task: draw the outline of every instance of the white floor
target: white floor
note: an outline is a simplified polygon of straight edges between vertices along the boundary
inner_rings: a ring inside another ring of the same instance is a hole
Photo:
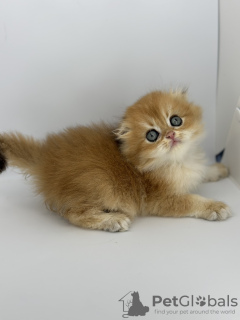
[[[194,320],[223,319],[237,320],[240,316],[240,191],[229,179],[203,185],[199,191],[202,195],[224,201],[232,208],[233,217],[224,222],[211,222],[188,218],[179,219],[167,218],[138,218],[128,232],[115,234],[106,232],[82,230],[69,224],[57,215],[48,211],[39,197],[33,196],[31,185],[22,175],[5,172],[0,177],[0,238],[0,252],[1,256],[0,269],[0,320],[64,320],[97,319],[112,320],[123,319],[123,301],[118,301],[130,291],[138,291],[143,305],[149,306],[149,311],[143,319],[190,319]],[[159,296],[163,299],[184,296],[181,301],[185,305],[193,298],[196,303],[198,296],[205,297],[206,305],[201,307],[196,304],[187,306],[175,306],[171,300],[165,300],[165,307],[162,302],[153,307],[153,296]],[[228,306],[228,300],[237,299],[238,306]],[[216,302],[221,304],[213,306]]]

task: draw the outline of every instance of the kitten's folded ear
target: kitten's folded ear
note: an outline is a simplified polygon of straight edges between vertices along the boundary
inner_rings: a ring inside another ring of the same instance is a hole
[[[203,111],[202,107],[201,107],[197,105],[193,105],[194,108],[193,109],[195,118],[199,120],[203,119],[202,118]]]
[[[126,138],[130,131],[130,127],[129,126],[125,120],[123,120],[120,124],[118,128],[113,131],[113,133],[117,136],[115,137],[119,140],[124,140]]]

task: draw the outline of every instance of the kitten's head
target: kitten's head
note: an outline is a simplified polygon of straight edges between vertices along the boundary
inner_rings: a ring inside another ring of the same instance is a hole
[[[133,105],[128,108],[119,127],[115,132],[117,138],[122,142],[121,147],[122,152],[130,162],[134,164],[140,171],[148,171],[156,169],[167,163],[183,161],[187,156],[188,152],[191,148],[199,139],[203,135],[202,112],[201,108],[188,101],[184,91],[168,92],[155,91],[141,98]]]

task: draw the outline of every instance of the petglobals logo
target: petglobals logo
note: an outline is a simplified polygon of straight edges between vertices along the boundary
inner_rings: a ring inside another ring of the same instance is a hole
[[[163,305],[161,306],[168,307],[192,307],[196,306],[205,307],[203,306],[212,307],[234,307],[238,306],[238,303],[237,298],[231,298],[229,294],[227,296],[223,298],[218,298],[210,296],[212,295],[203,296],[199,296],[195,297],[194,295],[188,296],[189,295],[184,295],[180,297],[173,296],[172,298],[164,298],[161,296],[157,295],[153,296],[153,307]]]
[[[238,305],[238,299],[227,294],[225,297],[216,297],[211,295],[207,295],[203,296],[202,295],[196,296],[192,295],[188,295],[168,297],[164,297],[156,295],[152,297],[152,305],[154,308],[153,313],[156,315],[169,315],[173,316],[198,315],[231,315],[236,314],[237,311],[236,308]]]
[[[142,317],[150,318],[158,317],[163,315],[167,316],[176,317],[188,315],[231,315],[239,315],[239,320],[240,317],[238,298],[232,296],[228,294],[218,297],[211,294],[203,295],[183,295],[179,296],[175,295],[171,296],[158,295],[148,296],[141,294],[137,291],[130,291],[118,300],[122,305],[122,317],[125,318],[141,316]]]
[[[149,313],[149,307],[144,305],[143,304],[140,300],[139,292],[131,291],[126,294],[120,299],[118,300],[121,301],[123,304],[123,310],[124,314],[122,316],[123,318],[127,318],[130,316],[145,316],[148,311]]]

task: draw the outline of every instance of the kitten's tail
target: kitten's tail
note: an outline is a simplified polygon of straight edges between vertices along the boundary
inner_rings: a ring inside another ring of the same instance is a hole
[[[41,157],[42,143],[36,140],[31,137],[26,137],[19,133],[11,133],[7,134],[3,133],[5,134],[0,134],[0,173],[6,169],[8,164],[12,166],[18,167],[27,173],[31,173],[31,168],[35,167],[35,166],[39,161]]]

